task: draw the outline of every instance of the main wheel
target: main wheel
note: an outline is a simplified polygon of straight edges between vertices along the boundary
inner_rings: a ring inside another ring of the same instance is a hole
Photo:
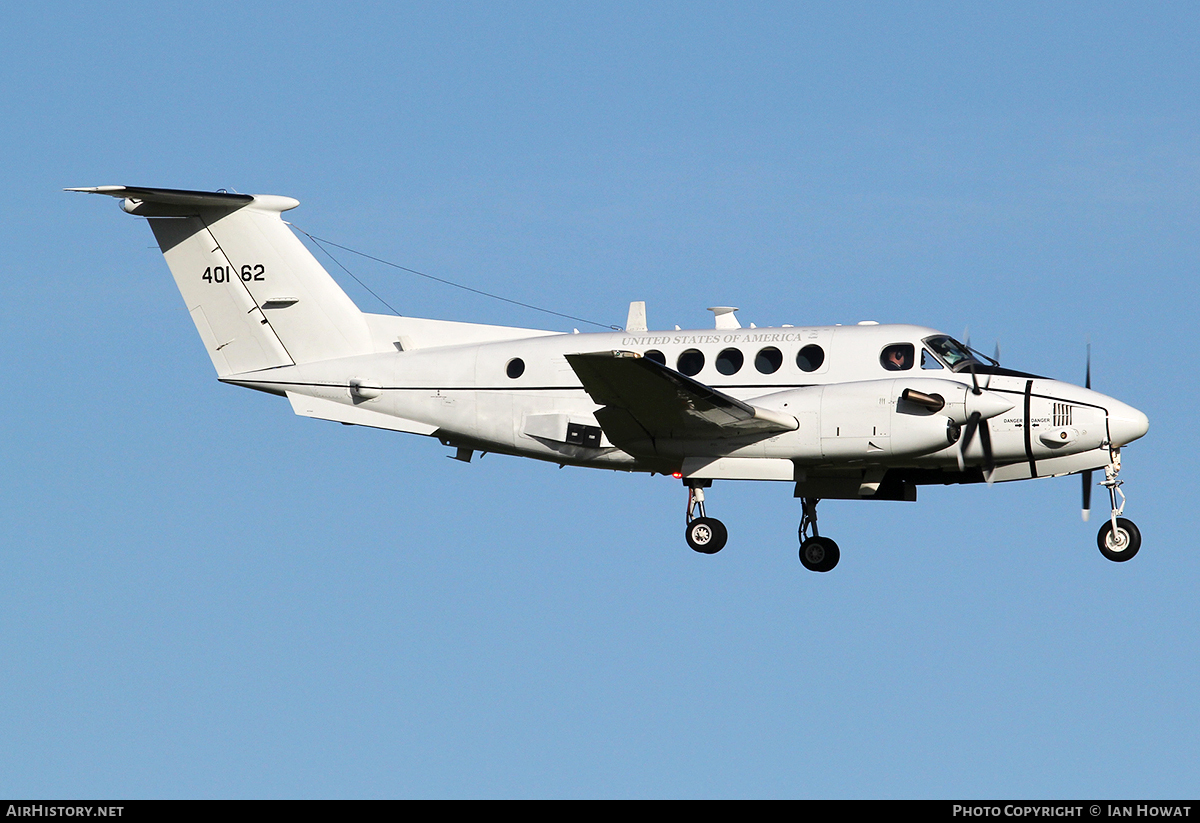
[[[686,539],[690,547],[697,552],[708,554],[714,554],[722,549],[727,541],[727,529],[720,521],[714,518],[700,517],[689,522],[686,531]]]
[[[831,539],[823,537],[811,537],[803,542],[800,547],[799,554],[800,561],[807,569],[817,572],[828,572],[836,566],[840,558],[840,551],[838,545]]]
[[[1123,562],[1128,560],[1135,556],[1140,548],[1141,538],[1140,531],[1133,522],[1124,518],[1117,518],[1115,532],[1111,519],[1105,522],[1099,531],[1097,541],[1100,552],[1110,561]]]

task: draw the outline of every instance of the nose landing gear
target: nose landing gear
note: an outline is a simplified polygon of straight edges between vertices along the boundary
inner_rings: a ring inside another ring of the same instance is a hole
[[[802,498],[803,514],[799,529],[799,538],[801,542],[799,553],[800,562],[809,570],[819,572],[828,572],[836,566],[840,558],[840,551],[838,545],[832,539],[820,537],[817,528],[817,514],[816,510],[819,499],[813,498]],[[808,536],[810,528],[813,535]]]
[[[1140,548],[1141,540],[1140,531],[1133,522],[1121,516],[1126,500],[1119,487],[1124,483],[1117,478],[1121,467],[1120,448],[1113,448],[1111,452],[1111,461],[1105,468],[1106,479],[1101,484],[1109,490],[1111,505],[1110,520],[1100,528],[1097,538],[1098,548],[1106,559],[1116,562],[1124,562],[1135,556]],[[1119,494],[1120,504],[1116,501]]]

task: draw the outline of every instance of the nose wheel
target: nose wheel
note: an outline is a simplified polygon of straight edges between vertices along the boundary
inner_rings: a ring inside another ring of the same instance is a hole
[[[686,481],[688,489],[687,523],[685,535],[688,545],[696,552],[707,554],[716,554],[726,545],[728,534],[727,529],[721,521],[706,516],[704,505],[704,494],[703,487],[699,482],[693,483]]]
[[[1110,561],[1123,562],[1132,558],[1139,551],[1141,540],[1140,532],[1135,524],[1126,518],[1121,517],[1115,519],[1115,524],[1107,521],[1100,529],[1097,540],[1100,552]]]
[[[803,514],[799,529],[799,538],[801,542],[799,552],[799,560],[806,569],[817,572],[828,572],[836,566],[840,558],[840,550],[836,542],[829,538],[819,536],[817,528],[817,517],[816,508],[819,500],[815,498],[802,498]]]

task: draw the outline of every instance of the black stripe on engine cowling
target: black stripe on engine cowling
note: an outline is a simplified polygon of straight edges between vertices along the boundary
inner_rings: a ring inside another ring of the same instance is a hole
[[[1033,455],[1032,446],[1031,415],[1031,404],[1033,380],[1027,380],[1024,395],[1024,440],[1025,450],[1032,478],[1037,478],[1037,473],[1036,462]]]

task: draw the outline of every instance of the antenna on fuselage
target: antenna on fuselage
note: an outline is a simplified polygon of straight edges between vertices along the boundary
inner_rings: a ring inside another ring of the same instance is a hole
[[[718,306],[720,307],[709,307],[708,310],[714,313],[715,329],[739,329],[742,327],[734,314],[738,311],[737,307]]]
[[[629,304],[629,307],[625,331],[630,332],[643,332],[648,330],[646,315],[646,306],[644,301],[634,301]]]

